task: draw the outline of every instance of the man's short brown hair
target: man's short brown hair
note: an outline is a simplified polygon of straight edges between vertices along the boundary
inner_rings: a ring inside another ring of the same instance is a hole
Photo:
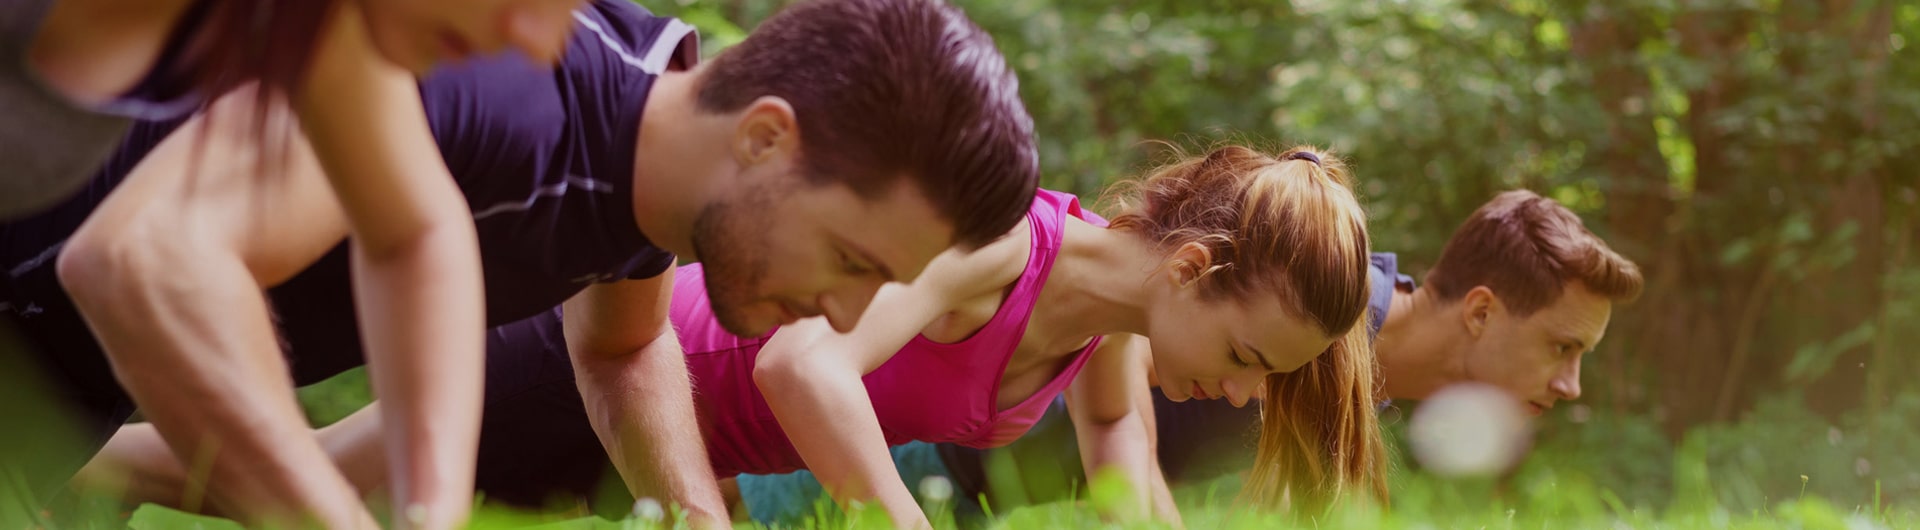
[[[941,0],[810,0],[789,6],[757,27],[745,40],[710,61],[696,97],[699,110],[714,113],[736,112],[764,95],[782,98],[792,106],[800,130],[802,175],[815,184],[846,184],[862,197],[870,200],[904,179],[912,179],[943,218],[953,223],[956,245],[973,249],[1002,237],[1026,216],[1038,186],[1038,163],[1032,121],[1019,96],[1017,78],[986,32],[970,21],[959,8]]]
[[[1559,203],[1524,189],[1502,193],[1476,211],[1451,237],[1434,267],[1427,273],[1426,282],[1443,302],[1457,300],[1477,286],[1487,286],[1514,314],[1525,317],[1558,301],[1568,282],[1578,282],[1589,290],[1622,304],[1637,298],[1643,289],[1643,278],[1637,265],[1609,248],[1606,243],[1586,229],[1579,217]]]

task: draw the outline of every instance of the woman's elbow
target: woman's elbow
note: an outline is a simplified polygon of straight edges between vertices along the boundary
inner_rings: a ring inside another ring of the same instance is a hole
[[[178,241],[155,234],[141,234],[139,228],[95,227],[81,230],[59,250],[55,265],[55,272],[63,288],[74,301],[83,307],[101,307],[135,294],[131,289],[157,277],[157,272],[189,265],[173,257],[183,253],[179,249],[171,248]]]
[[[773,392],[791,383],[804,371],[797,359],[774,357],[775,358],[764,357],[757,358],[752,371],[752,375],[755,385],[761,389],[763,393]]]

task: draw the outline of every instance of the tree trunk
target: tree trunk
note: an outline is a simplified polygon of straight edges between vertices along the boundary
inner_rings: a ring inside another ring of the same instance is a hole
[[[1660,151],[1652,113],[1653,91],[1649,72],[1636,61],[1637,50],[1649,32],[1639,27],[1629,16],[1612,8],[1598,8],[1570,27],[1570,42],[1574,57],[1589,65],[1597,102],[1605,114],[1608,142],[1595,150],[1608,177],[1605,189],[1606,216],[1610,232],[1609,244],[1641,265],[1648,278],[1657,284],[1676,269],[1660,262],[1669,239],[1666,226],[1675,209],[1670,190],[1671,171]],[[1646,340],[1614,341],[1605,356],[1612,378],[1600,385],[1617,413],[1637,407],[1644,393],[1637,391],[1642,383],[1631,368],[1650,362],[1660,354],[1653,349],[1658,342]],[[1643,337],[1671,314],[1661,290],[1649,289],[1647,299],[1639,307],[1661,307],[1661,311],[1622,311],[1616,322],[1619,337]]]
[[[1835,90],[1852,96],[1834,106],[1839,118],[1822,140],[1838,152],[1850,154],[1841,168],[1840,185],[1830,205],[1828,225],[1835,228],[1852,222],[1860,228],[1851,244],[1857,253],[1854,259],[1831,274],[1827,304],[1836,332],[1844,332],[1865,323],[1879,321],[1884,297],[1880,295],[1886,262],[1885,200],[1888,186],[1887,171],[1879,156],[1854,157],[1856,143],[1870,141],[1878,135],[1878,101],[1890,51],[1891,5],[1887,1],[1861,5],[1849,0],[1828,0],[1822,15],[1822,37],[1846,55],[1834,64],[1850,69]],[[1809,387],[1809,406],[1834,418],[1857,407],[1865,400],[1874,349],[1871,342],[1842,353],[1832,370]]]
[[[1734,180],[1746,170],[1736,152],[1738,133],[1722,125],[1727,113],[1744,95],[1746,80],[1735,66],[1744,52],[1753,13],[1731,9],[1685,11],[1676,18],[1681,54],[1706,73],[1704,81],[1687,89],[1688,110],[1679,122],[1694,146],[1694,188],[1673,255],[1668,258],[1677,262],[1676,271],[1667,273],[1679,279],[1664,282],[1690,301],[1685,327],[1673,328],[1655,343],[1667,351],[1653,364],[1663,377],[1661,400],[1667,412],[1663,423],[1669,435],[1678,436],[1691,426],[1712,418],[1720,384],[1728,377],[1745,377],[1742,373],[1727,372],[1734,315],[1738,313],[1729,293],[1744,292],[1761,279],[1753,262],[1728,268],[1718,261],[1719,247],[1730,235],[1723,229],[1739,193]]]

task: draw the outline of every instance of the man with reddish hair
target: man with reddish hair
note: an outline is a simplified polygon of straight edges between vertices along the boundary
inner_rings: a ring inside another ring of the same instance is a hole
[[[546,398],[584,400],[595,433],[634,492],[679,503],[693,516],[722,523],[725,513],[695,423],[685,362],[666,314],[677,254],[703,261],[717,320],[730,333],[751,336],[803,317],[822,315],[840,332],[853,328],[880,284],[910,281],[948,247],[977,248],[1008,232],[1025,214],[1038,186],[1031,120],[1019,99],[1017,81],[988,36],[957,8],[936,0],[817,0],[799,3],[772,17],[743,42],[702,66],[691,27],[621,0],[595,0],[573,14],[577,29],[557,67],[509,53],[435,71],[419,87],[432,134],[472,212],[484,268],[485,307],[419,307],[412,310],[483,312],[489,325],[504,324],[565,305],[571,373],[521,369],[486,370],[486,389],[539,387]],[[193,208],[148,209],[154,193],[255,176],[232,156],[259,147],[231,120],[139,124],[121,151],[80,196],[46,214],[0,227],[0,309],[30,346],[34,368],[58,390],[46,409],[69,411],[92,430],[82,445],[89,453],[118,429],[135,407],[196,400],[181,384],[254,389],[254,401],[202,400],[192,405],[231,420],[299,417],[286,379],[307,385],[367,361],[352,299],[385,296],[384,286],[354,285],[339,205],[304,142],[291,147],[277,188],[261,193],[203,193]],[[162,464],[179,468],[178,454],[214,460],[216,484],[241,484],[282,468],[245,465],[295,453],[312,462],[327,457],[305,424],[255,431],[286,454],[214,453],[182,441],[207,430],[206,423],[158,416],[125,440]],[[418,437],[477,437],[469,430],[419,425],[431,417],[385,430],[389,445],[419,443]],[[369,370],[383,403],[418,403],[424,393],[385,385],[392,372],[377,364]],[[225,263],[231,275],[204,283],[180,282],[173,270],[192,262]],[[513,452],[514,437],[542,436],[531,427],[479,444],[481,455]],[[471,491],[470,475],[431,477],[410,487]],[[442,366],[459,385],[480,385],[482,365]],[[156,353],[194,360],[152,368]],[[192,237],[143,238],[158,227]],[[433,352],[436,344],[413,344],[412,355]]]
[[[1614,304],[1630,302],[1640,294],[1643,280],[1639,268],[1586,229],[1576,214],[1554,201],[1524,189],[1501,193],[1477,210],[1455,231],[1421,286],[1399,272],[1395,254],[1375,253],[1369,327],[1375,334],[1373,347],[1381,366],[1383,398],[1419,400],[1451,384],[1471,381],[1500,387],[1536,415],[1580,396],[1580,359],[1602,339]],[[910,485],[929,475],[944,475],[956,485],[954,500],[966,511],[982,492],[994,498],[985,475],[989,456],[1015,461],[1026,500],[1043,503],[1052,494],[1067,494],[1081,473],[1072,423],[1059,402],[1025,437],[1006,447],[985,451],[948,444],[909,444],[893,448],[896,462]],[[1171,481],[1199,480],[1246,468],[1252,460],[1258,407],[1235,408],[1225,400],[1172,401],[1156,388],[1151,418],[1162,476]],[[775,476],[740,476],[733,489],[756,520],[766,523],[791,522],[810,513],[820,486],[805,472]]]
[[[1614,304],[1634,301],[1644,286],[1639,266],[1615,252],[1585,228],[1578,217],[1559,203],[1526,190],[1504,192],[1477,210],[1451,237],[1420,289],[1396,298],[1375,345],[1389,397],[1421,400],[1446,385],[1472,380],[1500,387],[1524,403],[1533,414],[1541,414],[1560,401],[1580,398],[1580,361],[1603,337]]]

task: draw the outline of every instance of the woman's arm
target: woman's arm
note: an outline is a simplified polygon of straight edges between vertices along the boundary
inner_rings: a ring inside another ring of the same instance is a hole
[[[1157,422],[1152,392],[1146,389],[1136,392],[1135,404],[1136,410],[1140,417],[1148,439],[1148,454],[1151,466],[1148,475],[1150,482],[1148,491],[1157,517],[1170,523],[1177,528],[1185,528],[1178,507],[1171,494],[1170,487],[1159,458],[1160,451]],[[1149,374],[1149,389],[1152,384],[1150,375],[1152,368],[1151,351],[1144,338],[1135,336],[1133,342],[1141,353],[1137,356],[1143,372]]]
[[[355,296],[372,381],[386,420],[384,432],[398,523],[429,528],[453,527],[464,523],[471,500],[481,402],[484,302],[478,250],[470,212],[430,133],[414,77],[381,59],[374,49],[353,3],[344,3],[316,52],[304,86],[292,101],[310,143],[344,212],[352,235]]]
[[[1068,411],[1075,425],[1084,467],[1090,478],[1108,470],[1116,471],[1127,480],[1135,496],[1135,505],[1147,509],[1163,521],[1180,526],[1180,516],[1172,504],[1154,451],[1146,358],[1149,354],[1145,339],[1129,334],[1107,336],[1067,391]],[[1148,514],[1136,511],[1109,515],[1130,518]]]
[[[164,438],[176,458],[207,473],[206,500],[253,524],[321,523],[330,526],[371,526],[375,523],[349,485],[331,467],[297,406],[261,288],[285,280],[338,244],[347,232],[339,207],[304,143],[291,140],[273,178],[260,176],[258,131],[292,128],[283,104],[258,105],[252,89],[223,96],[208,113],[184,124],[143,159],[66,243],[58,262],[59,276],[110,360],[116,377]]]
[[[878,292],[860,324],[848,334],[835,333],[824,319],[809,319],[781,328],[759,353],[753,376],[776,418],[811,471],[842,507],[857,501],[877,501],[901,528],[929,528],[930,524],[896,470],[862,376],[880,366],[932,322],[969,297],[988,292],[997,292],[1020,273],[1017,266],[1008,275],[1008,262],[1024,263],[1024,252],[1017,261],[1007,259],[1011,246],[996,243],[971,254],[950,251],[935,260],[913,285],[888,284]],[[1022,238],[1008,238],[1024,246]]]

